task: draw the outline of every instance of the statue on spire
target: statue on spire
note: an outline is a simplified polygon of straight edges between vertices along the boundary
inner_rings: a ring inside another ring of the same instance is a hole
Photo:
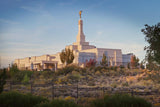
[[[80,18],[81,20],[82,9],[81,11],[79,11]]]

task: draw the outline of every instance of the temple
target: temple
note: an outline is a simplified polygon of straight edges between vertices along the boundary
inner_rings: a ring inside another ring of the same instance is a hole
[[[101,48],[97,48],[96,46],[88,44],[90,43],[88,42],[86,42],[84,33],[83,32],[83,21],[81,18],[81,11],[80,13],[80,18],[78,22],[78,33],[76,38],[76,42],[71,45],[66,46],[65,48],[69,48],[69,49],[73,50],[74,55],[75,57],[73,63],[83,67],[85,66],[86,60],[94,59],[97,61],[97,65],[99,65],[102,59],[104,53],[107,57],[109,67],[110,66],[121,66],[119,65],[127,66],[128,63],[130,63],[131,57],[133,55],[132,53],[126,54],[122,54],[122,53],[121,49],[117,49]],[[55,70],[64,66],[61,61],[60,58],[60,51],[59,53],[51,55],[45,54],[47,55],[38,56],[34,56],[20,59],[16,59],[14,62],[20,70],[21,69],[36,70],[40,71],[48,69],[51,70]]]

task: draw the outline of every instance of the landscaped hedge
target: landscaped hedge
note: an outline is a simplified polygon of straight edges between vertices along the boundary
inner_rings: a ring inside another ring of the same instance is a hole
[[[33,107],[37,104],[40,104],[38,103],[49,101],[45,98],[41,97],[32,95],[33,94],[21,94],[17,92],[5,92],[1,94],[0,95],[0,107]]]

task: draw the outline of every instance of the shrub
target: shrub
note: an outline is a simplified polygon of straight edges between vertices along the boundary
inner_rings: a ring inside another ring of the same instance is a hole
[[[42,97],[36,96],[31,95],[33,94],[21,94],[17,92],[6,92],[8,93],[4,93],[0,94],[0,107],[32,107],[39,103],[48,101],[48,100]]]
[[[70,101],[74,101],[76,99],[73,97],[69,96],[65,98],[65,100]]]
[[[117,82],[116,84],[115,82],[111,84],[111,87],[116,88],[117,86]]]
[[[3,86],[5,85],[6,81],[6,70],[5,69],[2,71],[0,71],[0,94],[3,90]]]
[[[88,86],[95,86],[95,82],[93,81],[89,81],[88,84]]]
[[[12,76],[12,79],[13,81],[22,82],[25,78],[26,80],[25,76],[29,78],[31,78],[31,77],[33,73],[32,71],[20,71],[16,73]]]
[[[96,68],[95,66],[95,71],[100,71],[105,67],[98,66]]]
[[[117,94],[113,95],[110,95],[112,96],[107,95],[103,98],[99,99],[97,99],[91,102],[91,107],[152,107],[151,103],[150,103],[143,99],[138,97],[133,97],[127,94]]]
[[[19,70],[16,64],[12,64],[10,68],[10,72],[11,76],[14,76],[18,71],[19,73]]]
[[[35,107],[77,107],[79,106],[72,101],[68,101],[56,99],[54,100],[50,101],[52,102],[47,102],[36,105]]]
[[[101,74],[101,72],[100,71],[96,71],[95,74],[95,75],[100,76]]]
[[[29,82],[29,78],[27,74],[26,73],[22,82],[23,83],[25,84]]]
[[[53,77],[54,73],[53,71],[44,71],[40,73],[42,74],[41,75],[45,76],[44,77],[44,78],[48,78],[46,79]]]
[[[95,59],[91,59],[89,60],[90,61],[86,60],[86,65],[85,63],[86,67],[95,67],[95,66],[97,62]]]
[[[58,70],[56,73],[56,75],[68,75],[66,74],[70,73],[75,70],[76,66],[75,68],[75,65],[68,65],[64,67],[59,69]]]
[[[115,71],[117,71],[117,66],[114,66],[113,69]]]
[[[124,82],[126,83],[122,83],[122,86],[128,87],[129,86],[128,82]]]

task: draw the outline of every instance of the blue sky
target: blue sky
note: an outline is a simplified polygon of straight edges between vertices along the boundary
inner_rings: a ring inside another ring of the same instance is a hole
[[[91,45],[95,45],[100,48],[113,48],[122,49],[122,53],[133,53],[141,59],[144,59],[145,53],[143,50],[144,46],[148,44],[144,40],[144,36],[141,31],[142,28],[144,28],[144,24],[154,25],[158,23],[160,18],[159,9],[160,11],[160,0],[0,0],[0,49],[1,63],[1,67],[5,67],[9,64],[13,62],[17,58],[21,58],[31,56],[37,56],[45,54],[53,54],[59,52],[64,49],[66,45],[69,45],[76,41],[76,37],[78,30],[79,11],[82,10],[82,16],[84,28],[84,33],[86,36],[86,41],[89,41]]]

